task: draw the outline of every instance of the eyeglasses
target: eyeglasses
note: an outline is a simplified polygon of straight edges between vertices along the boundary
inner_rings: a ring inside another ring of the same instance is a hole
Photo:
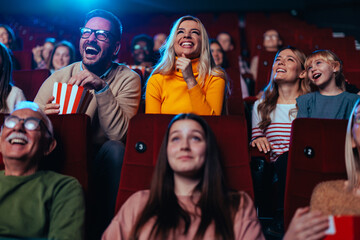
[[[267,40],[273,39],[274,40],[278,39],[279,36],[277,35],[264,35],[264,39]]]
[[[134,46],[134,50],[138,50],[143,49],[141,50],[147,51],[147,49],[148,51],[147,46],[143,46],[143,48],[141,45],[137,44]]]
[[[34,117],[30,117],[25,119],[12,115],[6,117],[4,122],[4,126],[10,129],[12,129],[21,121],[23,121],[23,124],[26,130],[33,131],[39,128],[40,124],[44,125],[43,126],[49,134],[51,137],[52,135],[51,133],[45,124],[42,120]]]
[[[82,27],[81,29],[80,27],[81,37],[81,38],[86,39],[90,37],[92,33],[95,33],[95,36],[97,40],[102,41],[106,41],[112,33],[108,31],[99,29],[100,30],[89,29],[91,28]]]

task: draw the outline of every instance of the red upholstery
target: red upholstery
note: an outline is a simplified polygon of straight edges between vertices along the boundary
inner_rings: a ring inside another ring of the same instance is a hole
[[[273,61],[276,54],[276,52],[273,52],[261,51],[259,55],[259,60],[258,67],[257,76],[255,84],[255,95],[260,91],[268,84],[271,74]]]
[[[342,179],[346,178],[344,150],[347,120],[321,119],[295,119],[292,126],[289,155],[288,159],[286,188],[285,192],[284,215],[284,219],[285,227],[287,227],[297,208],[309,205],[310,199],[313,189],[319,182],[337,179]],[[305,155],[305,151],[306,147],[311,147],[314,155],[310,158]]]
[[[125,153],[120,182],[116,207],[116,212],[131,194],[139,190],[145,189],[149,188],[154,167],[156,162],[159,149],[168,125],[173,116],[169,115],[147,115],[139,114],[131,119],[128,131]],[[237,116],[224,116],[220,117],[204,117],[211,127],[215,134],[219,145],[224,162],[228,183],[231,188],[239,190],[243,190],[253,196],[253,190],[249,162],[246,123],[245,118]],[[146,144],[146,151],[142,153],[136,152],[135,145],[138,141]]]
[[[67,115],[49,115],[54,127],[55,138],[57,141],[57,145],[55,149],[44,161],[44,168],[46,169],[55,171],[67,175],[75,177],[81,184],[85,190],[87,190],[88,182],[88,167],[87,162],[91,155],[91,149],[90,145],[91,141],[90,126],[90,118],[84,114],[71,114]],[[2,126],[4,114],[0,114],[0,122]],[[1,156],[1,169],[4,168]]]
[[[31,70],[32,68],[32,52],[29,50],[26,50],[22,51],[13,51],[13,54],[15,58],[19,63],[20,65],[20,69],[23,70]]]
[[[50,76],[50,72],[46,69],[41,69],[43,70],[24,70],[14,71],[13,74],[13,78],[15,85],[16,86],[23,90],[25,96],[27,100],[32,101],[33,101],[39,89],[44,81]]]

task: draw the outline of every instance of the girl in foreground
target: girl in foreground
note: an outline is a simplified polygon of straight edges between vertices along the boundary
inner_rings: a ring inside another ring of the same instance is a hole
[[[193,114],[179,114],[171,121],[161,147],[150,189],[137,192],[130,197],[117,214],[104,234],[102,239],[227,239],[264,239],[251,198],[244,192],[231,192],[225,185],[218,149],[214,135],[207,123],[201,118]]]

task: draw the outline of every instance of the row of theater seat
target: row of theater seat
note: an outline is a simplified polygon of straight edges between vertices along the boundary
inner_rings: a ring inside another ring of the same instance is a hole
[[[311,193],[316,184],[322,181],[334,179],[346,179],[346,174],[344,161],[344,149],[345,135],[347,120],[315,119],[296,119],[293,123],[288,163],[285,199],[285,225],[287,226],[297,208],[309,205]],[[137,114],[130,122],[127,136],[125,153],[117,199],[116,212],[130,195],[136,191],[149,188],[152,175],[161,143],[172,115],[153,115]],[[46,169],[50,169],[68,175],[76,177],[85,189],[88,190],[88,162],[92,157],[90,141],[91,137],[89,116],[81,114],[71,115],[51,115],[50,117],[54,125],[54,130],[58,145],[47,161]],[[250,167],[250,159],[245,118],[238,116],[223,116],[219,117],[204,117],[214,131],[220,150],[228,184],[232,189],[245,191],[254,198],[254,194]],[[0,124],[3,122],[4,114],[0,114]]]

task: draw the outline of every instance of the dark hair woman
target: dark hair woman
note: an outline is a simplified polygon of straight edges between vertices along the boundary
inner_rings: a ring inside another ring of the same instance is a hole
[[[12,82],[12,71],[13,69],[11,57],[8,48],[4,44],[0,43],[0,113],[7,113],[12,112],[14,108],[17,103],[25,100],[25,97],[21,89],[14,86]]]
[[[264,239],[261,230],[252,201],[245,192],[232,192],[226,186],[224,179],[219,152],[214,135],[207,123],[197,115],[191,114],[179,114],[170,123],[162,144],[152,181],[150,190],[139,191],[130,197],[120,210],[104,234],[102,239],[232,239]]]

